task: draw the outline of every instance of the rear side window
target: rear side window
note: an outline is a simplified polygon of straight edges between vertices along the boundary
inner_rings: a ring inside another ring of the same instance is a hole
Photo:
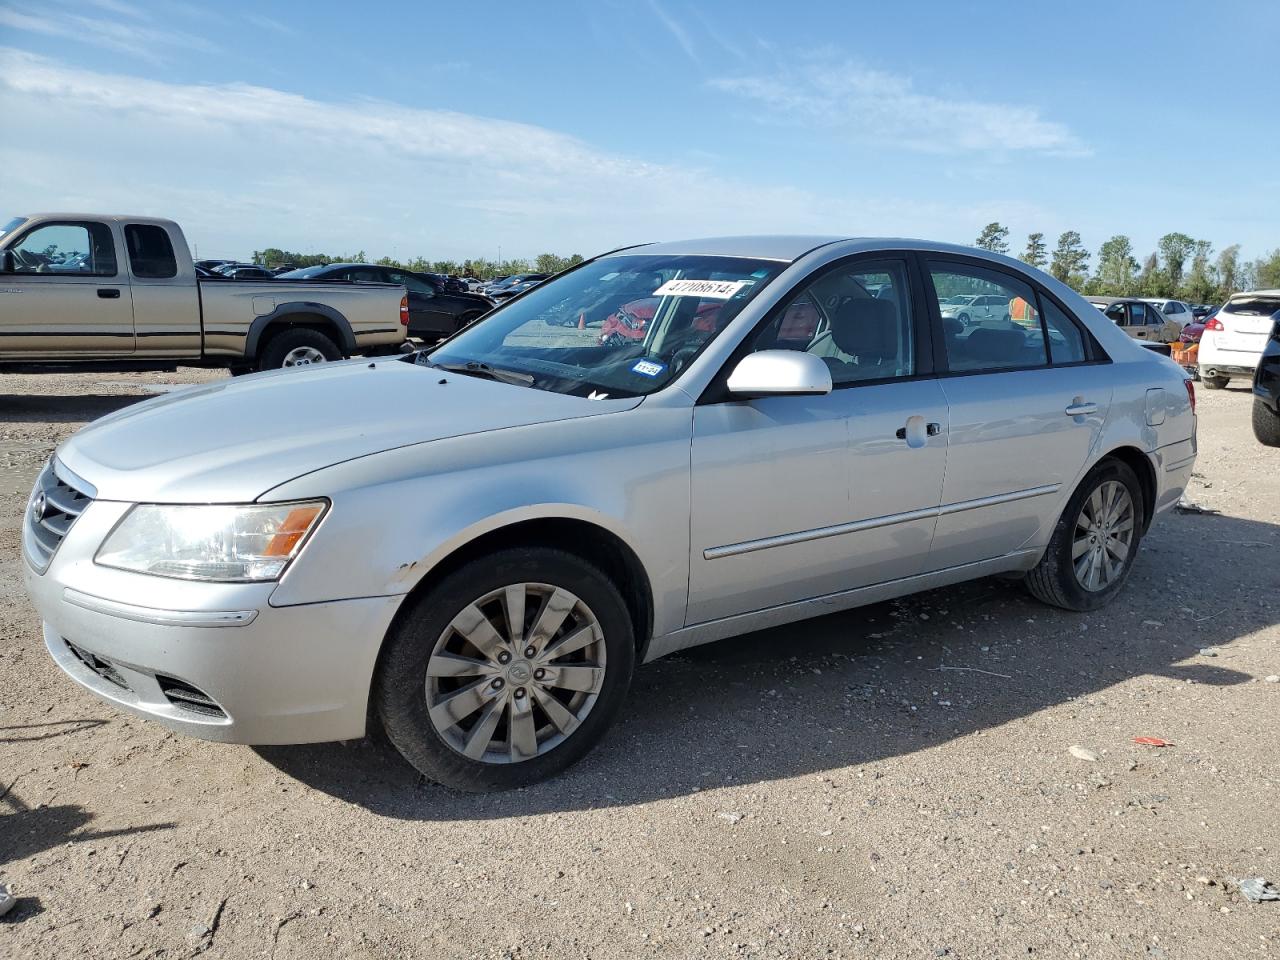
[[[18,274],[46,275],[53,278],[82,276],[111,277],[117,275],[117,261],[110,228],[105,223],[91,222],[46,223],[34,228],[11,248],[13,259],[13,273]]]
[[[166,279],[177,275],[177,263],[173,247],[167,232],[162,227],[154,225],[130,224],[124,230],[131,268],[134,276],[144,279]]]
[[[1150,322],[1155,322],[1153,318],[1149,318],[1147,305],[1136,303],[1130,304],[1131,318],[1132,325],[1144,325]]]
[[[1088,356],[1083,333],[1073,320],[1050,300],[1042,297],[1041,302],[1044,321],[1049,340],[1049,350],[1052,364],[1059,365],[1088,361]]]
[[[928,267],[941,312],[948,366],[952,372],[961,372],[1035,368],[1049,365],[1035,294],[1029,285],[1009,275],[975,266],[950,262],[930,261]],[[948,297],[971,293],[987,300],[981,313],[962,313],[942,302]]]

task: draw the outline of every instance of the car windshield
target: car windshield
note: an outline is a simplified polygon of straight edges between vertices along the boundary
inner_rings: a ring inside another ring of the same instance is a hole
[[[602,397],[638,396],[654,392],[673,380],[786,265],[778,262],[727,257],[628,255],[598,259],[535,287],[433,351],[417,355],[414,361],[572,395]]]

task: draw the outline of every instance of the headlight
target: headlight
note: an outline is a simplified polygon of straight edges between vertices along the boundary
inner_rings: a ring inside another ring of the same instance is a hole
[[[180,579],[231,582],[278,580],[326,509],[327,501],[256,505],[135,505],[105,540],[94,560],[103,566]]]

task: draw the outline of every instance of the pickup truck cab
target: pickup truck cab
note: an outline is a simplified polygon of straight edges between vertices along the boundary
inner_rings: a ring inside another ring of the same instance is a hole
[[[304,365],[360,354],[396,353],[406,339],[408,306],[405,288],[390,284],[352,284],[198,276],[182,231],[172,220],[73,213],[17,217],[0,227],[0,364],[150,366],[198,365],[231,368],[234,373]]]

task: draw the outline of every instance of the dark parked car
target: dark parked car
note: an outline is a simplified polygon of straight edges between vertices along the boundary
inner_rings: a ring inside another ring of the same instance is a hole
[[[1252,415],[1252,425],[1256,438],[1265,445],[1280,448],[1280,311],[1273,316],[1273,327],[1265,345],[1256,370],[1253,385],[1254,400]]]
[[[273,279],[275,274],[263,267],[255,265],[233,265],[225,267],[220,271],[223,276],[236,280],[251,279],[257,280],[266,279]]]
[[[490,287],[487,293],[491,298],[499,302],[512,298],[548,278],[549,274],[528,273],[510,276],[499,284]]]
[[[482,295],[448,290],[431,275],[380,265],[344,263],[304,268],[280,275],[279,279],[325,279],[399,284],[405,286],[409,300],[409,336],[432,342],[448,336],[492,310],[495,302]]]

